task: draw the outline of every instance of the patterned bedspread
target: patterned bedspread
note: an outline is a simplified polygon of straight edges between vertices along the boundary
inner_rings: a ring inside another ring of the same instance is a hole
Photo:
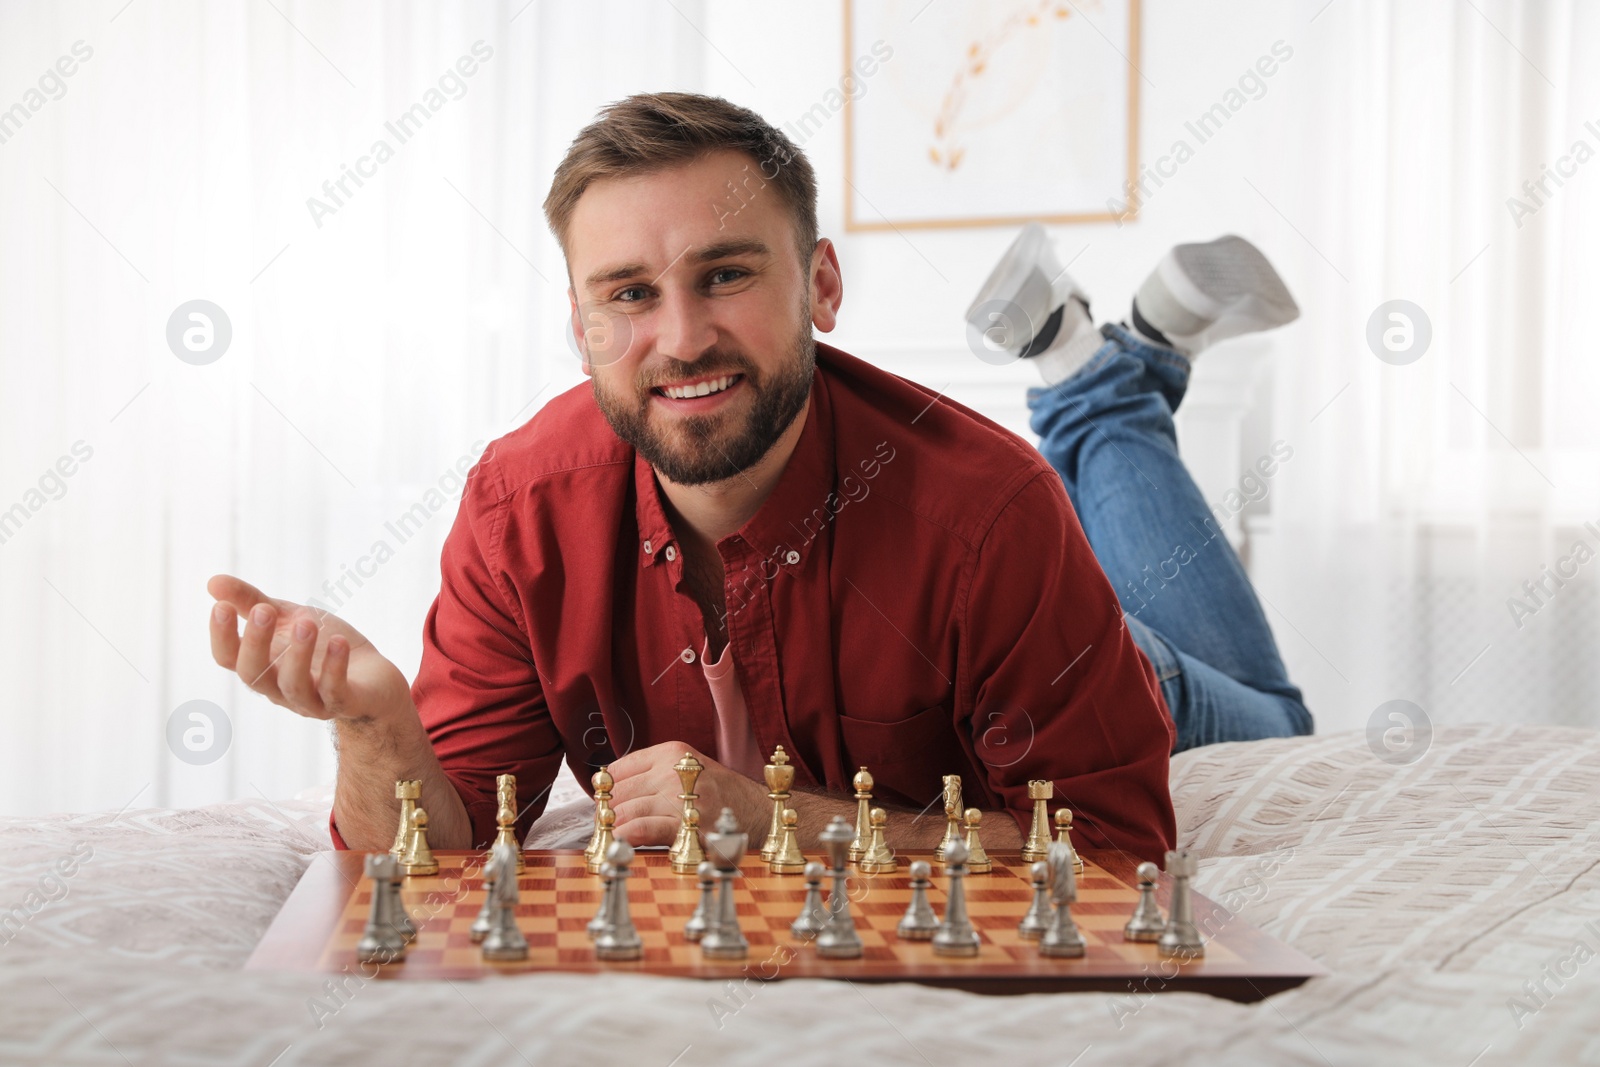
[[[1435,1064],[1458,1065],[1600,1063],[1600,733],[1570,729],[1479,726],[1441,729],[1418,761],[1400,766],[1377,759],[1361,734],[1214,746],[1176,758],[1171,776],[1182,841],[1203,859],[1196,888],[1324,963],[1332,975],[1253,1006],[1153,991],[995,998],[917,987],[802,981],[750,985],[740,994],[699,982],[633,977],[528,977],[472,983],[377,982],[240,969],[301,873],[327,845],[325,803],[251,801],[191,810],[147,810],[0,821],[6,864],[0,886],[0,1062],[63,1064],[472,1064],[616,1062],[653,1067],[722,1063],[1021,1064]],[[534,833],[541,847],[584,836],[587,814],[570,785]]]

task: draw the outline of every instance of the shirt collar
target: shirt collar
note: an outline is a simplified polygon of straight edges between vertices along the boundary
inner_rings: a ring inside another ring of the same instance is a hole
[[[737,536],[760,554],[769,554],[782,547],[787,555],[799,551],[803,560],[805,548],[820,527],[832,514],[827,502],[835,483],[835,451],[831,408],[820,361],[812,379],[805,425],[775,488],[755,515],[725,541]],[[674,545],[674,555],[679,551],[677,538],[666,515],[654,469],[635,450],[636,513],[638,529],[638,548],[643,567],[666,560],[665,547]],[[801,559],[780,559],[785,564],[799,563]]]

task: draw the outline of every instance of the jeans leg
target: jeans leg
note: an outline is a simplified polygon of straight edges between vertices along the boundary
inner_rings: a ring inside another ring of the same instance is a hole
[[[1039,449],[1059,472],[1095,554],[1118,595],[1136,639],[1158,667],[1177,665],[1176,692],[1164,691],[1181,735],[1214,741],[1309,733],[1312,725],[1298,689],[1289,682],[1270,629],[1246,573],[1178,454],[1173,417],[1188,385],[1189,360],[1173,350],[1144,343],[1120,326],[1102,326],[1105,343],[1076,374],[1055,386],[1028,389],[1031,425],[1041,439]],[[1266,702],[1251,701],[1249,694],[1266,695]]]

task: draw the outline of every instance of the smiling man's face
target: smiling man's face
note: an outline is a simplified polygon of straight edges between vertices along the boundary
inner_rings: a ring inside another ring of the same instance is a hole
[[[793,218],[773,185],[762,186],[757,162],[741,152],[720,151],[643,176],[596,181],[586,189],[573,210],[567,240],[574,330],[598,404],[616,434],[629,443],[664,477],[683,486],[724,481],[760,461],[805,408],[816,363],[812,326],[831,330],[838,299],[812,300],[812,277],[820,256],[838,269],[831,243],[823,239],[804,265],[796,252]]]

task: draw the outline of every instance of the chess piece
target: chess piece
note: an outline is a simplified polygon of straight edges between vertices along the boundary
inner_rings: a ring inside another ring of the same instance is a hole
[[[611,915],[611,897],[614,879],[614,867],[603,858],[598,872],[601,882],[601,891],[595,913],[586,925],[586,933],[591,941],[596,940],[605,930]]]
[[[406,848],[401,863],[407,876],[427,876],[436,875],[439,870],[439,864],[432,854],[427,837],[428,814],[419,804],[413,810],[411,816],[411,829]]]
[[[819,956],[832,959],[859,958],[863,952],[862,942],[854,924],[846,884],[849,845],[853,837],[850,825],[842,816],[835,816],[819,837],[829,861],[828,870],[832,882],[828,905],[828,915],[816,940],[816,948]]]
[[[1064,807],[1058,809],[1055,814],[1054,819],[1057,832],[1057,843],[1064,845],[1072,852],[1072,860],[1075,875],[1081,877],[1084,873],[1084,862],[1071,843],[1070,833],[1073,822],[1073,815],[1070,809]]]
[[[1194,923],[1190,885],[1190,880],[1197,872],[1197,860],[1186,850],[1167,851],[1165,871],[1172,879],[1169,917],[1156,945],[1162,956],[1192,959],[1204,957],[1204,941]]]
[[[825,924],[828,914],[823,905],[821,894],[821,884],[825,869],[821,863],[813,861],[806,864],[804,868],[806,892],[801,912],[790,926],[791,934],[798,940],[811,940],[819,934]]]
[[[523,874],[525,867],[521,845],[515,829],[517,807],[516,802],[516,780],[514,775],[504,774],[497,776],[497,828],[496,843],[505,843],[511,846],[516,856],[515,874]]]
[[[715,888],[716,882],[714,865],[706,860],[697,867],[699,894],[697,908],[685,924],[684,936],[687,941],[694,942],[700,941],[707,930],[714,911]]]
[[[1070,848],[1053,842],[1047,848],[1048,857],[1046,861],[1051,887],[1051,897],[1054,909],[1049,925],[1040,938],[1040,955],[1051,958],[1072,958],[1085,956],[1086,944],[1072,917],[1071,908],[1077,897],[1076,879]]]
[[[939,923],[928,901],[927,891],[931,885],[931,866],[926,860],[915,860],[910,864],[911,886],[911,897],[906,911],[896,927],[897,936],[904,940],[925,941],[931,939],[938,928]]]
[[[492,848],[490,856],[483,869],[483,883],[484,901],[469,930],[470,939],[475,944],[481,944],[491,929],[492,905],[494,898],[494,883],[498,875]]]
[[[416,801],[421,797],[421,780],[398,780],[395,785],[395,795],[400,801],[399,821],[394,842],[389,851],[398,858],[404,855],[410,830],[410,819]]]
[[[596,959],[615,961],[640,959],[642,955],[642,940],[631,917],[629,906],[628,883],[634,851],[631,845],[621,841],[612,843],[606,854],[606,864],[612,871],[609,889],[609,912],[603,928],[595,940]]]
[[[386,963],[402,960],[406,953],[407,939],[396,925],[394,912],[399,900],[395,884],[398,862],[391,853],[375,853],[367,855],[364,861],[365,873],[372,883],[372,897],[368,920],[357,946],[357,958],[360,963]]]
[[[674,766],[683,788],[678,798],[682,801],[682,820],[675,840],[669,851],[669,858],[673,871],[680,874],[694,874],[700,862],[707,858],[703,849],[698,829],[699,814],[694,802],[699,798],[694,789],[698,777],[704,766],[691,754],[686,753]]]
[[[965,842],[959,839],[946,850],[944,864],[949,883],[945,916],[932,937],[933,954],[941,956],[968,957],[978,955],[980,942],[979,936],[970,921],[966,910],[964,880],[967,874],[966,863],[969,854]]]
[[[1031,828],[1020,857],[1026,862],[1034,862],[1048,859],[1048,848],[1051,843],[1047,803],[1053,796],[1053,783],[1048,780],[1030,780],[1027,787],[1029,797],[1034,806]]]
[[[898,861],[894,852],[888,846],[885,839],[885,830],[887,814],[884,808],[872,808],[869,815],[870,830],[867,848],[857,861],[857,871],[866,874],[890,874],[898,871]]]
[[[1153,862],[1141,862],[1137,868],[1139,898],[1132,915],[1124,928],[1124,940],[1140,942],[1158,941],[1167,924],[1156,900],[1155,890],[1158,869]]]
[[[598,874],[604,862],[604,855],[614,841],[613,830],[615,819],[615,812],[608,806],[598,810],[598,839],[595,852],[589,855],[586,861],[586,870],[592,874]]]
[[[794,808],[785,808],[781,814],[781,819],[778,845],[769,860],[770,873],[779,875],[800,873],[804,870],[806,862],[797,842],[797,827],[798,815]]]
[[[870,819],[872,794],[874,779],[866,767],[862,766],[853,779],[857,809],[855,835],[850,844],[848,854],[850,861],[858,861],[865,855],[870,843],[871,831]]]
[[[497,872],[490,895],[490,915],[489,930],[481,944],[481,955],[485,961],[513,961],[526,959],[528,955],[528,943],[517,924],[515,914],[516,906],[519,900],[519,882],[515,875],[516,851],[505,844],[495,844],[490,858]]]
[[[1043,861],[1035,861],[1031,867],[1031,874],[1033,897],[1030,907],[1018,927],[1018,936],[1026,940],[1039,940],[1050,925],[1052,917],[1049,892],[1049,865]]]
[[[942,864],[945,860],[947,851],[951,844],[963,840],[961,781],[959,775],[945,775],[943,779],[943,800],[947,823],[945,835],[935,851],[934,859]]]
[[[782,845],[783,818],[795,774],[795,768],[789,764],[789,759],[782,745],[776,747],[771,761],[764,769],[764,777],[769,789],[768,796],[773,802],[772,815],[766,837],[760,852],[762,859],[770,862]]]
[[[966,837],[965,841],[969,854],[966,866],[968,874],[984,874],[992,871],[992,864],[980,840],[980,826],[983,812],[976,808],[966,808],[964,814],[966,829]]]
[[[739,865],[748,845],[748,834],[739,831],[739,824],[731,808],[724,807],[715,825],[715,832],[705,835],[706,857],[712,862],[717,880],[717,899],[712,919],[700,943],[703,956],[714,959],[744,959],[748,954],[748,941],[739,929],[733,881],[739,875]]]
[[[601,842],[601,813],[610,809],[611,792],[614,782],[607,766],[602,766],[592,775],[591,780],[596,808],[594,827],[590,840],[584,850],[586,864],[599,854],[603,862],[604,847]],[[592,874],[595,868],[591,868]]]
[[[403,885],[404,873],[399,860],[396,860],[390,880],[393,893],[392,899],[393,907],[393,925],[408,942],[415,941],[417,928],[406,910],[401,890]]]

